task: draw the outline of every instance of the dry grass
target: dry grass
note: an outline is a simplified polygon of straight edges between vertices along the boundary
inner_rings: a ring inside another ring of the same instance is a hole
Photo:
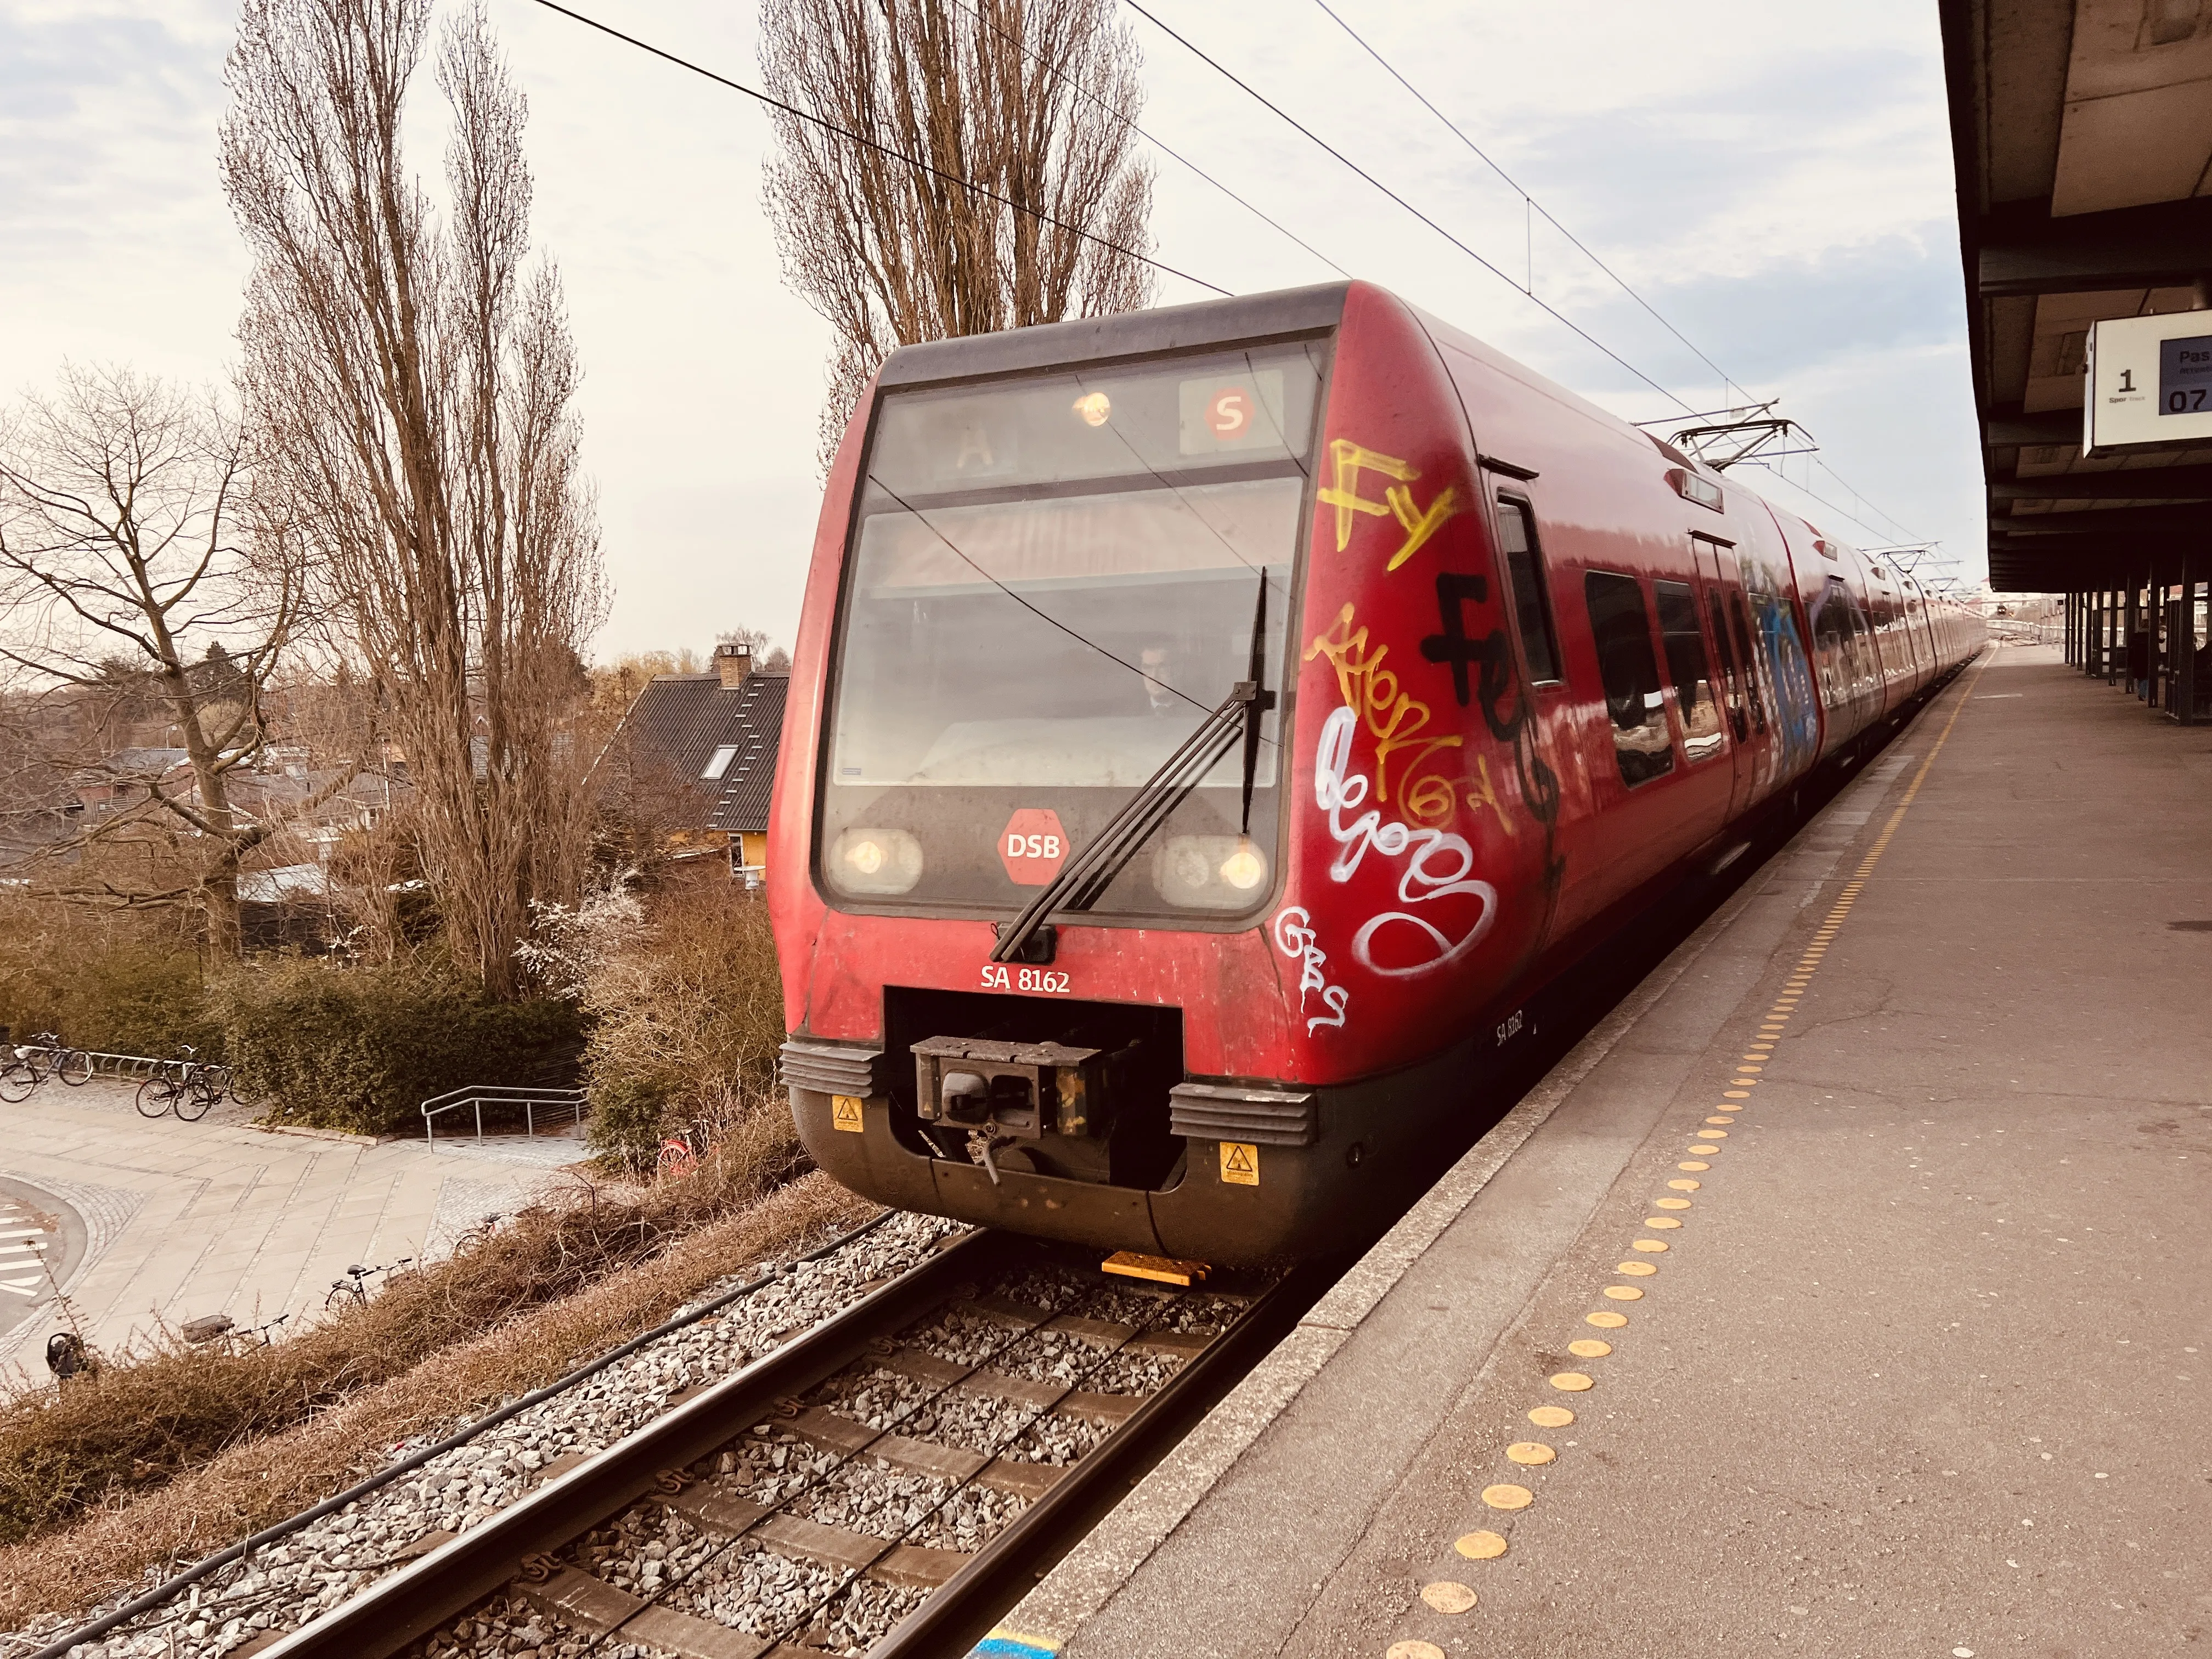
[[[703,1287],[750,1262],[808,1237],[859,1224],[874,1208],[817,1173],[807,1175],[578,1293],[453,1346],[282,1431],[234,1444],[209,1462],[143,1494],[118,1493],[73,1527],[0,1549],[0,1629],[16,1628],[40,1616],[77,1617],[154,1566],[192,1559],[330,1496],[383,1465],[392,1444],[552,1381],[579,1362],[653,1327]]]

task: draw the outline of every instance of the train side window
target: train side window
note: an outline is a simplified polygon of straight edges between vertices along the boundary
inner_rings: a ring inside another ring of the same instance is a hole
[[[1563,678],[1548,599],[1548,592],[1531,508],[1526,501],[1502,495],[1498,501],[1498,527],[1507,584],[1512,602],[1528,677],[1534,684],[1557,683]]]
[[[1692,763],[1711,759],[1725,747],[1721,712],[1715,692],[1703,629],[1691,587],[1683,583],[1662,580],[1653,583],[1669,675],[1675,688],[1678,710],[1683,723],[1686,754]]]
[[[1724,684],[1730,729],[1738,744],[1746,740],[1748,735],[1746,701],[1735,654],[1729,640],[1722,596],[1718,588],[1707,588],[1706,594],[1712,640]]]
[[[1760,695],[1751,635],[1747,621],[1745,602],[1739,592],[1729,596],[1733,637],[1740,660],[1754,730],[1762,732],[1767,728],[1764,700]]]
[[[1595,637],[1616,757],[1624,782],[1632,787],[1666,775],[1673,769],[1673,753],[1656,660],[1652,650],[1650,618],[1640,584],[1632,577],[1589,571],[1585,577],[1585,596]]]

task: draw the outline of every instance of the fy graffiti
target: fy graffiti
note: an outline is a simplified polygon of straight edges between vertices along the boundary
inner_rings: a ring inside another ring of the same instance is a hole
[[[1383,820],[1374,807],[1346,823],[1344,816],[1365,802],[1371,785],[1366,775],[1350,770],[1358,717],[1351,708],[1339,708],[1323,725],[1316,756],[1315,799],[1340,850],[1328,872],[1337,884],[1348,882],[1371,850],[1382,858],[1404,859],[1396,891],[1401,904],[1429,904],[1460,894],[1480,899],[1480,915],[1457,939],[1425,916],[1404,910],[1387,910],[1368,919],[1353,936],[1351,954],[1361,966],[1385,977],[1405,977],[1433,970],[1462,957],[1488,933],[1496,918],[1498,900],[1493,885],[1474,877],[1474,853],[1465,838],[1439,830]],[[1401,965],[1385,966],[1375,960],[1374,940],[1385,931],[1409,929],[1419,935],[1433,955]]]
[[[1322,1028],[1342,1028],[1346,1025],[1349,994],[1344,987],[1329,983],[1322,971],[1328,957],[1318,946],[1310,912],[1301,906],[1288,906],[1277,915],[1272,927],[1278,949],[1300,964],[1300,1011],[1305,1012],[1309,996],[1317,994],[1327,1012],[1306,1018],[1309,1036]]]

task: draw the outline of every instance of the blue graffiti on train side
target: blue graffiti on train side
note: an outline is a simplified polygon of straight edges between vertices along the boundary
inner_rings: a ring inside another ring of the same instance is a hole
[[[1813,763],[1819,740],[1819,704],[1807,653],[1790,607],[1778,594],[1747,586],[1761,654],[1778,706],[1772,712],[1785,770],[1793,774]]]

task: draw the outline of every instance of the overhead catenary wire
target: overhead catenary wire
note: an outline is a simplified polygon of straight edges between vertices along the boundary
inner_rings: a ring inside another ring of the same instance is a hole
[[[540,6],[801,121],[992,201],[1222,297],[1234,297],[1231,290],[1013,199],[975,180],[954,173],[619,29],[553,0],[533,0]],[[1486,257],[1154,15],[1137,0],[1122,3],[1199,60],[1529,301],[1601,356],[1687,413],[1689,402],[1618,353]],[[1516,182],[1333,10],[1322,4],[1328,15],[1508,185],[1723,380],[1724,391],[1735,383]],[[1139,126],[1128,124],[1139,136],[1341,275],[1345,268]],[[1866,528],[1873,526],[1808,489],[1803,493]],[[1817,457],[1814,460],[1863,504],[1864,496]],[[1911,532],[1884,513],[1891,526],[1910,538]]]
[[[851,143],[854,143],[927,174],[973,192],[1010,209],[1224,297],[1233,297],[1231,291],[999,192],[977,181],[934,166],[865,134],[848,128],[641,40],[552,0],[535,0],[541,6]]]
[[[1521,198],[1528,209],[1540,216],[1708,368],[1720,380],[1723,394],[1743,389],[1717,364],[1537,200],[1349,23],[1324,0],[1314,2],[1358,46]]]
[[[1558,309],[1511,278],[1509,274],[1401,194],[1329,143],[1146,9],[1139,0],[1122,0],[1122,3],[1295,131],[1547,313],[1582,340],[1651,389],[1687,411],[1691,405],[1676,393],[1612,349]]]
[[[1140,124],[1121,114],[1102,95],[1077,82],[1016,36],[992,23],[970,0],[955,0],[978,23],[1006,41],[1057,81],[1071,82],[1078,94],[1093,102],[1152,147],[1181,166],[1346,280],[1352,276],[1349,270],[1183,155],[1168,145]]]

